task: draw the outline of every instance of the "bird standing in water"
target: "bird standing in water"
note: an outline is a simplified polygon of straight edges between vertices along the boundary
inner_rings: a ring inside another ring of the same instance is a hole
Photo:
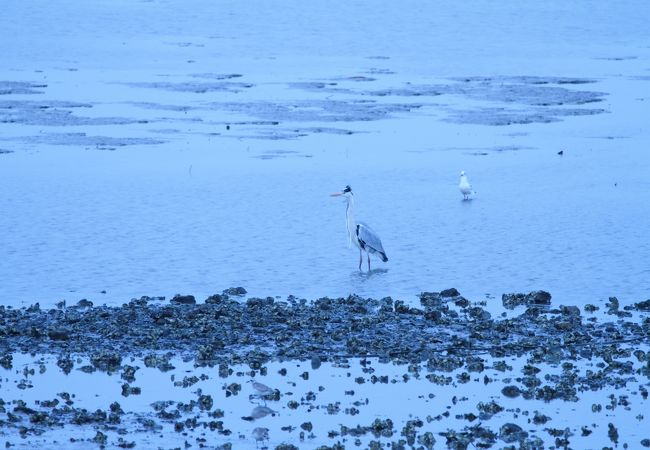
[[[388,261],[387,257],[379,237],[368,225],[362,222],[356,222],[353,215],[354,200],[352,191],[349,185],[340,192],[335,193],[330,195],[333,197],[343,196],[346,202],[346,221],[349,243],[353,243],[360,250],[359,269],[361,270],[363,259],[363,252],[367,252],[368,271],[370,271],[370,255],[375,254],[384,262]]]
[[[257,449],[259,444],[261,441],[263,446],[264,442],[269,440],[269,429],[264,427],[255,427],[252,432],[252,436],[255,440],[256,444]]]
[[[460,177],[459,188],[460,192],[463,194],[464,200],[468,200],[470,199],[470,195],[473,193],[472,188],[464,171],[461,171]]]

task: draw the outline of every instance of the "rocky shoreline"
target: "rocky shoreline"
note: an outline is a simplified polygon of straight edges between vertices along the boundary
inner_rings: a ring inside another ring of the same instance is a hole
[[[325,360],[341,357],[362,357],[373,356],[407,362],[420,362],[446,355],[467,356],[478,353],[488,353],[494,358],[534,351],[540,361],[553,362],[566,357],[611,357],[611,345],[648,341],[650,337],[650,300],[619,309],[618,299],[610,298],[607,312],[616,322],[602,321],[583,313],[575,306],[552,307],[550,294],[540,291],[524,294],[504,294],[501,301],[506,309],[523,306],[524,310],[519,316],[493,318],[489,311],[467,300],[454,289],[440,292],[425,292],[420,295],[421,307],[414,307],[388,297],[380,300],[350,296],[346,298],[323,298],[310,302],[292,297],[282,302],[271,297],[242,300],[228,291],[209,297],[201,305],[191,296],[175,296],[168,304],[162,297],[134,299],[120,307],[94,306],[86,299],[73,306],[42,311],[37,304],[27,308],[15,309],[0,306],[0,352],[69,353],[95,356],[112,352],[119,356],[140,355],[147,351],[171,351],[193,355],[197,365],[226,362],[263,364],[273,359],[308,359],[316,357]],[[632,312],[645,313],[638,320],[632,320]],[[586,304],[585,311],[593,312],[596,306]]]
[[[504,359],[526,357],[526,363],[517,378],[508,377],[501,390],[503,400],[520,397],[525,400],[578,402],[582,392],[615,389],[637,381],[640,401],[647,401],[650,372],[650,300],[621,308],[617,299],[612,297],[597,317],[598,306],[553,306],[550,294],[543,291],[502,295],[502,308],[522,312],[495,317],[480,303],[470,302],[455,289],[421,293],[419,307],[389,298],[377,300],[351,296],[344,298],[322,298],[309,302],[303,299],[243,298],[244,288],[231,288],[198,304],[193,296],[177,296],[172,299],[141,297],[119,307],[95,306],[85,299],[70,307],[60,303],[56,309],[0,307],[0,367],[10,371],[14,354],[55,355],[57,365],[66,375],[73,370],[121,374],[123,398],[141,393],[134,385],[138,368],[130,364],[134,358],[141,359],[146,367],[167,371],[173,369],[173,358],[191,362],[197,373],[204,367],[218,367],[219,377],[227,378],[234,366],[248,366],[251,376],[265,373],[267,364],[280,361],[305,361],[315,370],[324,363],[339,364],[353,358],[364,361],[368,358],[409,367],[405,376],[423,377],[439,386],[465,382],[490,369],[506,374],[513,370]],[[0,400],[0,428],[16,429],[24,440],[49,428],[91,424],[97,431],[94,442],[103,447],[107,445],[106,430],[119,426],[123,412],[117,400],[106,411],[91,412],[73,406],[69,393],[58,399],[41,401],[38,409],[18,400]],[[493,431],[481,424],[504,408],[494,401],[479,404],[472,419],[482,418],[479,424],[439,433],[448,448],[487,448],[505,443],[522,448],[541,448],[545,442],[525,431],[520,424],[508,423]],[[176,410],[161,402],[152,405],[154,417],[173,424],[175,432],[207,428],[226,436],[233,432],[217,420],[224,412],[212,407],[213,398],[200,393],[189,405],[176,405]],[[408,421],[392,448],[432,448],[435,439],[423,421]],[[350,439],[367,434],[376,438],[398,435],[393,423],[380,420],[364,427],[344,427],[328,435],[344,448],[339,439]],[[555,448],[567,448],[569,434],[556,429]],[[180,420],[189,410],[201,411],[202,420]],[[596,370],[579,370],[580,361],[597,361]],[[224,388],[227,395],[237,395],[242,386],[234,383]],[[186,377],[179,386],[193,386],[200,378]],[[130,448],[129,440],[111,442],[115,447]],[[551,419],[531,412],[535,424]],[[620,441],[615,427],[609,432],[612,443]],[[561,367],[560,374],[548,375],[547,367]],[[267,400],[281,400],[279,390]],[[286,406],[291,409],[299,407],[290,401]],[[373,382],[388,382],[377,376]],[[154,420],[151,430],[159,429]]]

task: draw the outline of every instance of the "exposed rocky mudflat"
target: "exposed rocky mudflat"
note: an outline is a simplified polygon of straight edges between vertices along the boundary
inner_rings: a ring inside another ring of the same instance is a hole
[[[99,111],[112,106],[106,101],[78,101],[43,98],[50,95],[51,86],[46,83],[7,80],[0,82],[0,122],[22,127],[27,134],[3,139],[34,145],[62,145],[106,149],[138,145],[155,145],[169,143],[150,125],[164,122],[173,124],[166,136],[201,134],[240,139],[292,140],[320,133],[349,135],[364,131],[364,123],[412,114],[435,116],[446,122],[497,126],[556,122],[570,116],[602,114],[607,109],[588,106],[604,101],[607,93],[585,90],[581,86],[596,83],[593,79],[537,76],[461,77],[439,80],[429,85],[415,81],[395,82],[391,72],[380,71],[372,77],[361,75],[342,76],[311,81],[286,81],[282,83],[250,83],[244,74],[190,73],[181,77],[158,74],[158,81],[111,81],[102,85],[132,99],[121,110],[129,110],[129,116],[104,116]],[[139,100],[149,98],[149,91],[157,91],[163,99],[173,93],[186,95],[181,104],[165,104]],[[60,131],[70,127],[90,127],[110,130],[109,136]],[[228,133],[214,133],[214,126],[224,127],[227,123],[236,126]],[[47,132],[33,134],[32,126],[53,127]],[[161,116],[169,112],[181,113],[177,117]],[[275,92],[273,101],[268,99],[269,90]],[[245,91],[250,93],[243,100],[238,95]],[[220,94],[221,100],[215,102],[214,93]],[[315,123],[321,126],[302,126],[306,123]],[[215,113],[220,115],[217,121],[211,118]],[[329,124],[344,124],[335,128]]]
[[[369,9],[365,2],[167,1],[56,2],[3,1],[0,29],[3,51],[0,72],[0,274],[0,446],[10,449],[169,448],[378,449],[649,449],[650,288],[647,282],[650,222],[648,172],[650,52],[645,0],[620,1],[615,8],[596,8],[589,2],[445,2],[380,2]],[[344,210],[326,195],[350,183],[358,194],[358,217],[374,226],[390,256],[390,264],[359,273],[354,253],[345,248]],[[459,172],[467,171],[477,195],[463,202],[457,188]],[[215,282],[249,289],[215,290]],[[462,289],[429,292],[435,285]]]
[[[421,293],[418,307],[395,299],[333,298],[305,299],[245,298],[244,288],[232,288],[199,302],[191,295],[134,299],[120,307],[96,306],[86,300],[52,309],[0,307],[0,364],[5,371],[1,379],[6,389],[0,401],[0,429],[9,447],[40,443],[108,447],[175,448],[177,442],[209,448],[256,447],[283,448],[474,448],[580,448],[597,442],[599,447],[627,445],[631,448],[650,445],[650,435],[639,436],[646,418],[642,412],[635,415],[640,427],[623,422],[618,412],[646,411],[650,373],[650,300],[621,307],[613,296],[605,305],[554,306],[548,292],[502,295],[503,313],[494,318],[483,303],[471,302],[454,289]],[[83,376],[85,386],[30,401],[26,391],[40,392],[49,381],[54,385]],[[104,406],[93,409],[82,400],[97,373],[106,374],[109,387],[95,387]],[[414,399],[387,415],[380,405],[404,388]],[[582,405],[592,416],[571,417],[571,411]],[[252,379],[273,385],[262,389],[246,382]],[[141,396],[147,404],[128,402]],[[592,401],[596,393],[608,403]]]

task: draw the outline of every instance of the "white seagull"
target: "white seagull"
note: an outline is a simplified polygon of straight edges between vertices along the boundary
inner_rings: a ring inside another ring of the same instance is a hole
[[[259,419],[271,414],[275,414],[278,412],[266,406],[256,406],[252,411],[250,416],[254,419]]]
[[[368,271],[370,271],[370,254],[376,254],[384,262],[388,261],[387,257],[379,237],[368,225],[362,222],[356,222],[353,215],[354,200],[352,191],[349,185],[339,192],[330,195],[333,197],[343,196],[346,201],[346,220],[348,236],[348,244],[354,243],[360,250],[359,269],[361,269],[363,259],[362,254],[364,250],[367,253]]]
[[[269,429],[264,427],[257,427],[253,429],[252,433],[251,433],[256,442],[256,449],[260,441],[263,443],[269,440]]]
[[[464,171],[461,171],[460,176],[459,189],[462,194],[463,194],[464,200],[470,200],[469,196],[473,193],[472,188]]]
[[[252,395],[265,401],[271,397],[275,396],[275,389],[272,388],[262,383],[252,380],[247,381],[252,384],[253,389],[256,393]]]

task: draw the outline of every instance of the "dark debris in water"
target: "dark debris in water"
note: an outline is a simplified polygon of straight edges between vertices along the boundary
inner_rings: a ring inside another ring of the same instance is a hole
[[[182,82],[164,82],[142,82],[124,83],[131,87],[157,89],[162,90],[180,92],[201,94],[211,92],[224,92],[237,93],[254,86],[249,83],[226,81],[204,81]]]
[[[292,157],[310,157],[310,155],[303,154],[296,151],[288,150],[283,150],[279,149],[277,150],[272,150],[266,151],[260,154],[255,156],[256,158],[265,160],[281,158]]]
[[[44,92],[41,89],[47,88],[47,84],[31,82],[15,81],[0,81],[0,95],[25,94],[40,94]]]
[[[370,100],[298,100],[285,103],[264,101],[254,102],[236,102],[212,103],[213,107],[235,113],[242,114],[262,119],[283,122],[337,122],[370,121],[390,118],[396,114],[407,112],[420,108],[420,104],[406,103],[381,103]]]
[[[73,132],[69,133],[46,133],[30,136],[21,137],[16,139],[26,143],[56,145],[73,145],[100,150],[113,150],[119,147],[138,145],[155,145],[164,143],[164,140],[150,138],[130,137],[120,137],[91,135],[81,132]]]
[[[81,108],[92,108],[92,104],[64,101],[40,101],[4,100],[0,102],[0,123],[5,123],[27,125],[56,126],[85,126],[108,125],[122,125],[138,123],[139,120],[121,117],[87,117],[76,114],[75,111]]]
[[[561,121],[561,117],[574,116],[592,115],[604,113],[605,109],[584,108],[586,109],[571,108],[567,109],[534,107],[524,108],[487,107],[483,108],[460,110],[452,110],[449,115],[445,120],[451,122],[469,124],[475,124],[497,126],[519,125],[523,124],[540,123],[549,123]]]
[[[458,123],[500,126],[519,124],[542,123],[556,122],[565,117],[600,114],[607,111],[602,108],[582,108],[581,106],[602,101],[607,94],[602,92],[581,90],[574,87],[597,82],[596,80],[580,78],[520,76],[504,76],[502,77],[475,77],[453,78],[450,83],[427,84],[405,83],[401,86],[364,90],[330,81],[319,81],[292,83],[291,87],[314,92],[322,92],[331,95],[337,94],[354,95],[365,97],[389,97],[425,99],[442,96],[456,96],[487,103],[484,105],[469,109],[448,108],[446,121]]]
[[[232,73],[228,74],[210,73],[196,73],[191,75],[192,77],[197,78],[216,80],[225,80],[230,79],[239,78],[243,76],[242,74]]]

